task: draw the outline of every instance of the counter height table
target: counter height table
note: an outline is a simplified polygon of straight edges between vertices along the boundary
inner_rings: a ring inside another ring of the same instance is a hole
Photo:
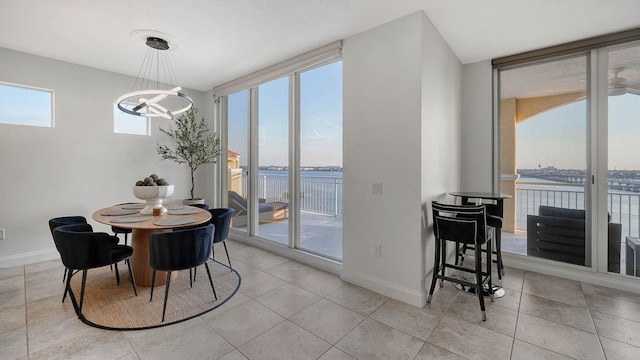
[[[205,223],[211,218],[211,214],[207,211],[197,207],[175,204],[166,204],[165,206],[168,210],[167,214],[157,216],[140,214],[139,210],[143,208],[144,204],[123,204],[97,210],[92,216],[95,221],[111,226],[132,229],[132,240],[131,245],[135,251],[130,259],[135,279],[137,285],[150,287],[152,283],[152,276],[153,270],[149,264],[149,241],[153,233],[170,231],[175,228],[188,227]],[[166,273],[158,270],[155,286],[164,285],[166,281]],[[172,279],[177,276],[177,272],[172,273]]]

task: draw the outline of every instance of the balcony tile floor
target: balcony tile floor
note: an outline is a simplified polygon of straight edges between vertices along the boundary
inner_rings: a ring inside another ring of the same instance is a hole
[[[335,276],[246,245],[227,241],[233,264],[243,277],[239,293],[219,309],[189,321],[162,328],[140,331],[104,331],[84,325],[75,316],[70,302],[61,303],[63,269],[59,261],[51,261],[0,270],[0,359],[114,359],[129,360],[152,359],[306,359],[335,360],[404,359],[415,360],[438,359],[617,359],[637,359],[640,352],[640,296],[584,283],[508,268],[503,282],[507,295],[492,303],[487,300],[487,322],[481,321],[476,298],[458,291],[447,283],[424,308],[417,308],[344,282]],[[221,247],[215,254],[224,257]]]

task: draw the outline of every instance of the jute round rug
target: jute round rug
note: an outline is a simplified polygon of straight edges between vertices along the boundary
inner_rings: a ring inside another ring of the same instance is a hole
[[[176,279],[171,281],[167,303],[165,321],[161,323],[165,286],[156,286],[154,290],[153,301],[149,301],[151,288],[137,286],[138,296],[135,296],[126,264],[122,262],[118,264],[121,282],[117,286],[115,274],[108,266],[88,271],[83,304],[80,319],[86,324],[103,329],[118,330],[138,330],[170,325],[196,317],[215,309],[231,298],[240,287],[241,277],[236,271],[223,264],[213,260],[208,262],[217,296],[215,300],[204,265],[198,268],[196,280],[190,288],[189,270],[179,271]],[[79,304],[81,291],[82,271],[72,277],[71,286],[75,299]]]

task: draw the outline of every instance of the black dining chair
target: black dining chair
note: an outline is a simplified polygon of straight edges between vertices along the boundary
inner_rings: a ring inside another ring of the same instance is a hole
[[[215,231],[213,240],[213,244],[222,242],[230,268],[232,268],[229,253],[227,247],[226,242],[229,232],[232,215],[232,209],[226,208],[216,208],[208,210],[213,217],[208,221],[215,226]],[[212,251],[212,259],[214,258],[215,252],[215,248]]]
[[[230,270],[232,267],[229,254],[226,244],[226,240],[228,236],[233,210],[228,208],[216,208],[207,210],[211,213],[211,219],[203,225],[213,224],[215,228],[213,239],[213,245],[222,242],[224,247]],[[215,260],[215,245],[212,249],[211,259]],[[193,281],[195,281],[197,271],[195,267],[193,270]]]
[[[209,206],[206,204],[193,204],[188,206],[192,206],[200,208],[205,210],[209,210]]]
[[[165,318],[167,300],[170,288],[171,272],[176,271],[190,269],[198,266],[204,264],[209,277],[209,281],[215,298],[217,301],[217,296],[211,276],[210,270],[207,262],[211,256],[212,250],[212,244],[214,229],[213,225],[186,229],[178,229],[171,232],[154,233],[151,236],[149,244],[149,262],[152,269],[153,269],[150,301],[152,301],[157,270],[163,271],[167,272],[162,318],[163,323]]]
[[[115,237],[103,232],[94,232],[91,226],[87,224],[74,224],[56,227],[53,231],[54,242],[64,265],[68,270],[67,274],[66,289],[70,296],[78,316],[82,318],[82,310],[87,274],[88,270],[108,265],[113,265],[115,269],[117,285],[120,281],[117,263],[131,257],[133,250],[130,246],[114,244]],[[70,285],[72,276],[82,270],[82,280],[80,300],[78,305]],[[137,297],[137,291],[130,261],[127,261],[128,267],[134,293]]]
[[[128,245],[128,234],[130,234],[132,233],[132,229],[125,228],[114,226],[112,226],[111,229],[114,234],[116,237],[120,234],[123,234],[124,236],[124,244],[127,245]]]
[[[87,221],[85,217],[81,216],[73,215],[75,216],[65,216],[53,218],[49,220],[49,227],[53,238],[53,230],[59,226],[75,224],[87,224]],[[63,278],[63,282],[66,281],[68,269],[65,267]],[[63,296],[62,301],[63,303],[65,299],[67,294],[67,290],[65,286],[65,290]]]
[[[486,253],[491,255],[491,241],[487,238],[486,225],[486,209],[484,205],[447,205],[433,200],[432,204],[433,224],[433,231],[435,238],[435,256],[432,280],[427,300],[430,304],[436,283],[440,279],[440,287],[444,286],[442,281],[449,281],[467,287],[473,288],[478,297],[483,321],[486,321],[486,316],[484,298],[486,288],[492,302],[493,302],[493,288],[491,282],[491,263],[489,255],[485,270],[482,269],[482,246],[485,246]],[[448,256],[446,246],[448,240],[456,244],[473,244],[475,249],[475,269],[465,268],[456,264],[447,264]],[[455,277],[446,274],[446,269],[453,269],[457,272],[475,274],[475,279],[467,279],[457,273]]]

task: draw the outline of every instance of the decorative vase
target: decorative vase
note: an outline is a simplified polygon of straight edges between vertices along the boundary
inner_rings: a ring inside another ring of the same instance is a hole
[[[145,199],[146,205],[140,212],[140,214],[151,215],[154,213],[153,209],[160,209],[161,216],[167,214],[167,209],[162,205],[163,199],[164,199],[172,195],[174,191],[174,185],[167,185],[165,186],[133,186],[133,192],[135,197],[144,201]]]

